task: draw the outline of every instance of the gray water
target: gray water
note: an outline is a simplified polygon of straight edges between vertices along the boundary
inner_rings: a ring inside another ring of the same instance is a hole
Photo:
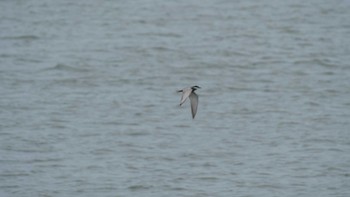
[[[204,0],[84,1],[1,0],[0,8],[0,196],[82,196],[109,196],[114,197],[137,196],[199,196],[257,196],[261,197],[282,196],[350,197],[350,0],[290,0],[252,1]],[[196,118],[192,120],[189,103],[179,107],[180,96],[175,90],[198,84],[199,106]]]

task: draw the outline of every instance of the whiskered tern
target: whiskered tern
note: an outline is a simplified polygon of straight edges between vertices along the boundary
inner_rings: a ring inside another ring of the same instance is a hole
[[[191,110],[193,119],[194,119],[197,112],[198,102],[198,96],[194,91],[200,88],[199,86],[194,86],[186,88],[185,88],[181,90],[178,90],[178,92],[182,92],[182,96],[180,102],[180,106],[186,101],[188,97],[190,98],[191,106]]]

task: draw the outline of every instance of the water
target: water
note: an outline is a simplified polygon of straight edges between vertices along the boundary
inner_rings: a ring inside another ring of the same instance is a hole
[[[327,1],[195,1],[98,1],[5,1],[0,1],[0,93],[0,196],[190,196],[350,196],[350,64],[350,32],[349,17],[350,1],[343,0]],[[192,121],[189,104],[179,107],[180,96],[175,90],[198,84],[199,107],[196,119]]]

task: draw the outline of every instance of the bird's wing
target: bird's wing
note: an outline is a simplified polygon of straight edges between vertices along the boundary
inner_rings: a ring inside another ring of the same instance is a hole
[[[184,89],[183,92],[180,103],[180,106],[183,104],[190,95],[192,91],[192,89],[188,88],[190,89]]]
[[[196,93],[192,92],[189,96],[191,103],[191,108],[192,114],[193,120],[197,112],[198,102],[198,95]]]

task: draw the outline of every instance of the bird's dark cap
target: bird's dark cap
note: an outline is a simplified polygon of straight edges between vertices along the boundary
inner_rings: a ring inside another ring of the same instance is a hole
[[[200,87],[196,85],[197,86],[193,86],[190,88],[194,89],[196,89],[200,88]]]

